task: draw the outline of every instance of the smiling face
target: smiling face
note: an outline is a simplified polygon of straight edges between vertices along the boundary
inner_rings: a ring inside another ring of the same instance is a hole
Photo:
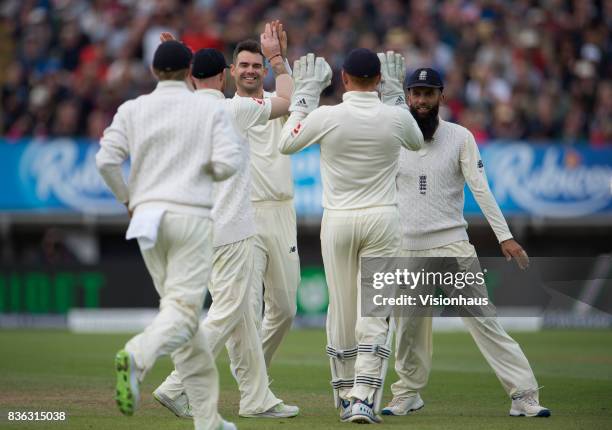
[[[230,70],[236,84],[238,95],[243,96],[257,97],[259,98],[263,97],[263,80],[268,70],[264,66],[264,60],[261,54],[243,50],[237,54],[234,64],[232,64]]]
[[[440,102],[443,100],[442,89],[427,87],[414,87],[409,89],[408,94],[408,100],[411,112],[423,134],[425,140],[428,141],[432,139],[438,125],[438,114]]]
[[[438,88],[424,87],[414,87],[409,89],[408,96],[409,105],[414,117],[428,118],[435,111],[436,117],[442,97],[442,93]]]

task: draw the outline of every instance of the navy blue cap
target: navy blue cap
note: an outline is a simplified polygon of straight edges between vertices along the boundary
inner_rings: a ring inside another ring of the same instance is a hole
[[[171,40],[162,43],[158,46],[154,54],[153,63],[153,67],[158,70],[166,72],[189,68],[193,54],[190,49],[182,43],[175,40]]]
[[[350,51],[345,60],[343,66],[345,72],[352,76],[366,78],[380,75],[381,69],[381,64],[377,55],[373,52],[364,48],[357,48],[351,51]]]
[[[443,89],[443,83],[440,74],[435,70],[431,68],[419,68],[412,73],[408,80],[407,88],[420,87],[425,87],[436,88]]]
[[[229,67],[226,62],[224,55],[218,50],[212,48],[200,49],[195,53],[193,62],[192,71],[191,73],[193,77],[202,79],[214,76],[222,72],[224,69]]]

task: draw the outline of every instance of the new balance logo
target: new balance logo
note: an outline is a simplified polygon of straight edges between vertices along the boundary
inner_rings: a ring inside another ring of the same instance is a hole
[[[308,105],[305,99],[303,98],[298,101],[297,101],[296,105],[300,107],[303,107],[308,108]]]
[[[398,96],[395,102],[395,105],[401,105],[405,104],[405,100],[403,96]]]
[[[297,247],[295,246],[291,246],[289,250],[289,253],[293,253],[297,252]]]

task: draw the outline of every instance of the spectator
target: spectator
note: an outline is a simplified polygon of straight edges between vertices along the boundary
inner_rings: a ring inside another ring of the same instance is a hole
[[[4,66],[0,79],[2,98],[0,128],[7,137],[43,136],[72,131],[93,137],[109,119],[109,113],[125,100],[150,90],[153,84],[146,72],[161,31],[170,31],[194,49],[209,47],[225,50],[228,59],[236,43],[257,34],[266,19],[277,18],[285,22],[290,36],[290,61],[310,51],[326,57],[336,74],[331,87],[324,92],[322,102],[336,104],[344,91],[337,76],[347,51],[359,45],[376,51],[392,49],[405,55],[408,73],[420,66],[436,67],[445,76],[447,108],[440,113],[471,128],[481,143],[493,139],[560,139],[571,143],[586,142],[599,146],[611,144],[612,1],[578,0],[562,1],[414,0],[406,3],[398,0],[356,0],[340,2],[329,0],[262,0],[251,2],[236,0],[120,0],[66,1],[5,0],[0,8],[4,38],[2,47]],[[62,117],[62,125],[53,125],[50,119]],[[74,115],[75,102],[81,110]]]
[[[73,99],[62,101],[57,107],[53,121],[53,126],[51,132],[54,137],[66,137],[77,136],[81,134],[80,121],[80,107],[78,102]]]

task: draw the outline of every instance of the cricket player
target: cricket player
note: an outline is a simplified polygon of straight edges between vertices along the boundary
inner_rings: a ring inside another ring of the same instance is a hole
[[[401,255],[409,257],[467,257],[475,262],[477,257],[474,247],[469,242],[466,230],[467,223],[463,217],[464,197],[463,191],[466,181],[496,236],[503,254],[509,260],[514,257],[521,268],[526,268],[529,260],[523,248],[514,240],[506,222],[489,188],[480,154],[473,135],[464,127],[439,119],[438,108],[443,98],[443,84],[438,72],[429,68],[420,68],[412,74],[407,84],[409,107],[426,140],[423,148],[417,152],[401,151],[399,174],[397,180],[403,237]],[[550,417],[550,410],[539,405],[537,383],[532,370],[521,348],[504,330],[495,317],[474,316],[462,318],[473,339],[512,400],[510,416]],[[396,319],[396,371],[400,379],[392,385],[393,399],[382,411],[383,415],[404,415],[425,406],[418,392],[425,387],[431,369],[432,349],[432,321],[430,317],[401,317]],[[392,80],[402,82],[406,64],[391,52],[379,55],[387,74],[394,75]],[[382,96],[387,103],[394,104],[403,95],[390,88]],[[486,297],[486,287],[482,286],[482,295]]]
[[[278,141],[287,117],[282,117],[249,128],[247,135],[251,151],[252,190],[251,194],[255,215],[255,222],[257,233],[255,237],[255,284],[253,304],[258,321],[267,369],[270,367],[273,356],[291,327],[297,308],[296,299],[297,289],[300,282],[300,268],[297,244],[296,215],[293,200],[293,182],[290,157],[278,152]],[[248,40],[240,43],[236,46],[230,71],[236,85],[237,90],[234,98],[254,98],[268,101],[274,94],[263,91],[263,80],[268,71],[259,45],[256,41]],[[280,25],[279,32],[281,39],[281,57],[286,59],[287,42],[285,33]],[[243,365],[234,361],[233,365]]]
[[[214,49],[204,49],[195,53],[191,73],[192,81],[198,96],[224,106],[241,137],[242,150],[246,160],[244,168],[226,181],[217,184],[215,188],[215,203],[212,214],[214,222],[213,265],[209,289],[213,299],[212,305],[200,328],[205,334],[211,345],[212,355],[216,357],[225,343],[231,360],[243,362],[241,366],[234,367],[241,394],[239,415],[245,417],[287,418],[295,416],[300,412],[297,407],[283,404],[270,390],[261,342],[256,326],[256,320],[251,303],[253,283],[253,256],[255,224],[251,198],[251,179],[249,162],[249,147],[246,136],[250,128],[287,114],[293,89],[293,83],[280,56],[280,44],[277,24],[273,22],[266,25],[262,38],[263,55],[271,59],[270,64],[276,76],[276,96],[268,99],[241,98],[225,99],[223,92],[226,82],[226,63],[222,53]],[[153,394],[159,402],[180,417],[191,417],[188,399],[179,373],[176,369]],[[161,39],[173,38],[170,34],[165,33]]]
[[[189,49],[176,40],[159,44],[153,59],[153,72],[159,81],[153,92],[126,102],[119,107],[111,125],[105,130],[96,160],[99,171],[116,198],[127,206],[131,219],[126,238],[137,238],[142,255],[160,298],[160,311],[145,331],[132,338],[116,355],[115,362],[117,376],[116,401],[122,414],[132,415],[139,404],[139,385],[159,356],[169,354],[180,373],[191,402],[196,430],[230,430],[236,428],[233,424],[223,421],[217,412],[219,386],[216,367],[204,332],[197,328],[211,270],[212,256],[212,222],[210,218],[213,204],[213,182],[227,179],[241,167],[242,160],[239,141],[226,112],[210,100],[196,96],[189,91],[186,82],[192,56]],[[132,163],[128,184],[124,182],[120,167],[129,157]]]
[[[360,257],[365,256],[396,256],[400,249],[400,227],[395,184],[400,148],[419,150],[424,139],[409,110],[384,105],[379,99],[376,89],[381,77],[381,64],[375,53],[363,48],[350,51],[343,65],[342,78],[346,91],[341,105],[317,107],[320,93],[330,82],[331,70],[325,61],[310,54],[294,64],[294,93],[290,110],[291,114],[282,132],[279,148],[282,153],[293,153],[315,143],[320,143],[324,211],[321,228],[321,246],[330,300],[326,327],[335,400],[343,422],[378,423],[382,420],[377,414],[374,396],[382,391],[384,374],[383,365],[391,352],[386,347],[389,331],[387,318],[366,318],[359,315]]]

